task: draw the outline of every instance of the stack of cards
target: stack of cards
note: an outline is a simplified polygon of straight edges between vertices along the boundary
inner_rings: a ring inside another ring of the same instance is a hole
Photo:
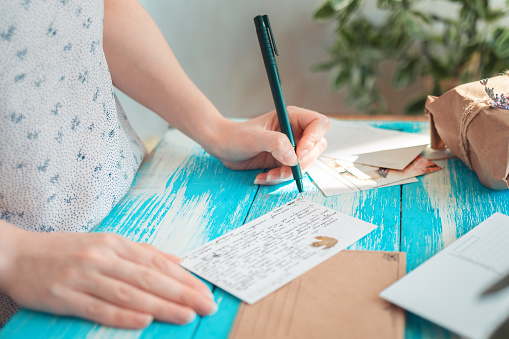
[[[315,166],[309,169],[308,173],[319,188],[327,196],[343,194],[380,187],[409,183],[417,181],[416,176],[434,172],[440,170],[439,166],[419,155],[429,145],[429,137],[421,134],[405,133],[331,119],[331,128],[327,134],[328,148],[317,161]]]

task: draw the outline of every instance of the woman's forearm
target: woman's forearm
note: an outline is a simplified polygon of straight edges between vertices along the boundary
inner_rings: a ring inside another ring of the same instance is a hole
[[[6,285],[7,281],[5,272],[8,270],[8,266],[12,264],[13,253],[20,248],[24,246],[20,241],[24,236],[24,233],[28,233],[28,232],[9,223],[3,220],[0,220],[0,292],[7,293],[7,287]]]
[[[114,84],[126,94],[157,113],[171,124],[198,142],[209,153],[219,159],[228,167],[234,169],[275,168],[259,177],[257,183],[263,184],[272,183],[271,178],[279,180],[291,178],[290,166],[295,166],[299,155],[302,169],[311,164],[326,147],[324,135],[330,124],[327,118],[319,113],[294,107],[288,107],[289,117],[297,144],[297,151],[280,129],[278,119],[275,111],[245,122],[234,122],[223,117],[213,105],[185,74],[155,23],[136,0],[106,0],[105,5],[104,34],[104,49]]]
[[[230,122],[223,117],[209,100],[195,85],[184,72],[162,34],[150,16],[136,0],[105,0],[104,36],[104,50],[114,85],[134,99],[155,112],[168,122],[198,142],[208,151],[217,141],[219,132]]]

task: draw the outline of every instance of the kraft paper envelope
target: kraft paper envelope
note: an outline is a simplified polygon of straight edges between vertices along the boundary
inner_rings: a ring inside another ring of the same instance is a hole
[[[230,339],[271,338],[277,339],[290,338],[300,339],[319,338],[323,339],[330,338],[403,338],[405,321],[403,310],[381,299],[378,294],[405,274],[406,258],[404,252],[353,251],[342,251],[252,306],[242,303],[230,335]]]

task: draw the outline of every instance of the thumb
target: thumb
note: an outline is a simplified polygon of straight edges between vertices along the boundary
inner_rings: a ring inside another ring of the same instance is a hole
[[[289,166],[294,166],[298,164],[298,159],[295,152],[294,148],[290,142],[288,138],[284,133],[273,131],[265,131],[258,142],[261,147],[263,151],[271,153],[274,158],[278,161],[284,165]]]

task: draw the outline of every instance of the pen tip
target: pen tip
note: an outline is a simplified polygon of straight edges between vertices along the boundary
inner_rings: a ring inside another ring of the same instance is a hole
[[[297,187],[300,194],[302,194],[304,192],[302,180],[296,180]]]

